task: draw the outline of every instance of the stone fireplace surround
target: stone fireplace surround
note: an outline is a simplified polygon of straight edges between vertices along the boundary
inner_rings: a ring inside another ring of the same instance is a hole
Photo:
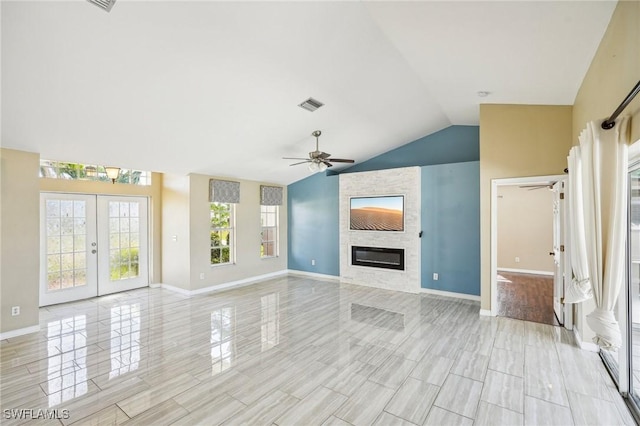
[[[340,261],[340,280],[347,283],[415,293],[420,291],[420,203],[420,195],[421,171],[420,166],[394,169],[343,174],[339,175]],[[387,195],[404,195],[404,232],[384,231],[359,231],[349,230],[350,197],[382,196]],[[373,268],[351,264],[351,246],[360,246],[405,249],[404,270]]]

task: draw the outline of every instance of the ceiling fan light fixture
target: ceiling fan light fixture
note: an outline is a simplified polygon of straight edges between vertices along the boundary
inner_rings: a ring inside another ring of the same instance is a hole
[[[324,162],[320,162],[319,161],[318,166],[319,171],[323,172],[329,167]]]

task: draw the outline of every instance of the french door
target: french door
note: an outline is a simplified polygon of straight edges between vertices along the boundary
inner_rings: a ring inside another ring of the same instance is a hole
[[[41,193],[41,265],[40,306],[62,303],[148,286],[148,230],[147,199],[142,197],[104,196],[73,194]]]

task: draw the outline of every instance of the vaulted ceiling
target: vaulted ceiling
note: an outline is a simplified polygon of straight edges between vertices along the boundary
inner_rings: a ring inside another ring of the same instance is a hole
[[[2,1],[2,147],[38,152],[46,159],[102,164],[180,174],[199,173],[289,184],[310,174],[305,166],[290,167],[284,156],[306,156],[313,148],[312,130],[321,129],[320,148],[338,157],[364,160],[454,124],[478,125],[479,103],[572,104],[616,5],[615,1],[393,2],[160,2],[119,0],[109,14],[86,2],[78,1]],[[296,106],[310,96],[326,104],[313,114]],[[491,92],[485,98],[478,97],[477,91]]]

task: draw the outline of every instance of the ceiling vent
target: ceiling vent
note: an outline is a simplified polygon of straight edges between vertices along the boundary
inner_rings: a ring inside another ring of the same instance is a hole
[[[310,98],[298,105],[302,108],[311,112],[312,112],[323,106],[324,104],[312,98]]]
[[[116,1],[117,0],[86,0],[93,4],[108,12],[111,10]]]

